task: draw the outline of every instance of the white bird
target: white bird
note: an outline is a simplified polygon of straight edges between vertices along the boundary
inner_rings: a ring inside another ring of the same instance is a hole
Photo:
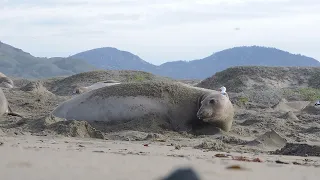
[[[226,95],[227,95],[226,90],[227,89],[223,86],[219,89],[221,90],[221,94]]]

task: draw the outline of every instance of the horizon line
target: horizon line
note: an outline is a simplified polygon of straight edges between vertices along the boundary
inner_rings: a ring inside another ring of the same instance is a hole
[[[274,47],[270,46],[256,45],[246,45],[234,46],[229,48],[225,48],[212,53],[211,54],[204,57],[190,60],[169,60],[159,64],[160,65],[156,65],[156,64],[142,58],[138,55],[130,51],[122,49],[116,48],[118,47],[107,46],[103,46],[95,48],[91,48],[86,50],[82,50],[81,52],[76,53],[72,55],[66,56],[53,56],[49,57],[45,56],[36,56],[19,48],[9,44],[5,43],[4,42],[0,40],[0,44],[5,44],[14,48],[20,50],[25,53],[29,54],[34,57],[37,58],[43,58],[47,59],[54,58],[72,58],[72,56],[89,51],[96,50],[96,49],[111,48],[115,49],[119,51],[127,52],[134,55],[138,57],[142,60],[153,65],[158,66],[167,63],[174,62],[178,62],[180,61],[185,62],[189,62],[194,61],[201,60],[205,58],[209,57],[215,54],[226,50],[230,50],[234,48],[249,47],[254,47],[267,48],[279,50],[293,55],[298,55],[303,56],[309,58],[311,58],[320,62],[320,60],[316,59],[316,58],[299,53],[293,53],[289,51]]]

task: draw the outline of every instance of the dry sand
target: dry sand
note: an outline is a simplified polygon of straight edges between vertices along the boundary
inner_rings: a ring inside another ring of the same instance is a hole
[[[305,109],[306,101],[295,101],[294,104],[284,100],[268,104],[256,102],[249,106],[237,107],[234,125],[229,133],[221,132],[214,135],[197,135],[165,130],[156,133],[130,130],[130,123],[123,126],[111,126],[105,131],[96,124],[89,124],[83,121],[71,121],[65,122],[61,119],[53,118],[48,115],[57,105],[70,97],[66,95],[60,96],[61,92],[67,92],[59,85],[59,91],[50,91],[57,82],[66,82],[62,79],[58,80],[44,80],[26,85],[31,81],[25,80],[15,80],[16,88],[3,90],[13,110],[26,118],[7,116],[0,117],[0,151],[2,158],[0,162],[1,174],[1,179],[64,179],[68,178],[77,179],[157,179],[167,175],[178,167],[193,167],[202,179],[294,179],[318,179],[320,174],[320,110],[308,105]],[[241,155],[250,158],[258,158],[264,162],[245,162],[231,159]],[[238,170],[225,168],[231,165],[239,165],[245,169]],[[215,157],[216,153],[231,154],[226,157]],[[68,77],[68,83],[77,84],[71,81]],[[87,79],[81,76],[82,81]]]
[[[306,158],[289,156],[255,155],[251,153],[244,154],[232,153],[234,155],[240,155],[259,158],[265,162],[244,162],[233,160],[229,157],[223,158],[213,156],[222,152],[205,151],[188,147],[184,147],[177,149],[169,143],[149,142],[151,141],[131,142],[89,139],[84,139],[60,137],[38,137],[25,135],[16,137],[2,137],[1,141],[5,143],[0,147],[0,153],[3,155],[0,162],[1,174],[1,179],[23,179],[27,180],[44,179],[50,180],[63,179],[75,179],[80,180],[93,179],[97,180],[102,179],[137,179],[142,180],[159,179],[165,177],[175,169],[183,167],[192,167],[201,179],[207,180],[216,179],[235,179],[239,180],[246,179],[288,179],[292,180],[313,179],[318,179],[320,175],[320,168],[311,165],[320,162],[320,157]],[[233,165],[238,165],[243,169],[228,169],[226,168]],[[273,162],[279,159],[289,164],[277,164]],[[291,163],[306,163],[310,165],[296,165]]]

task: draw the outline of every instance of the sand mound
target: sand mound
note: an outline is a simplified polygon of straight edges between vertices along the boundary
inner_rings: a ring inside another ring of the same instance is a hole
[[[233,103],[241,107],[244,107],[248,109],[254,108],[263,109],[268,108],[277,103],[282,99],[282,96],[281,91],[274,89],[265,89],[267,90],[259,91],[253,90],[249,90],[239,93],[229,93],[230,99]],[[227,90],[228,92],[228,88],[227,86]]]
[[[248,142],[237,137],[228,135],[223,135],[216,138],[216,139],[220,140],[224,143],[228,144],[239,145],[245,144]]]
[[[0,87],[5,88],[11,88],[15,86],[14,83],[10,78],[6,77],[0,77]]]
[[[311,87],[316,88],[320,87],[320,81],[318,77],[320,76],[320,68],[316,67],[277,67],[255,66],[242,66],[238,67],[233,67],[217,73],[211,77],[207,78],[196,85],[196,86],[211,89],[217,89],[223,86],[227,87],[227,91],[232,92],[240,92],[245,91],[251,89],[259,90],[272,89],[276,89],[290,87]]]
[[[34,81],[29,83],[23,87],[20,88],[20,90],[28,92],[30,92],[42,94],[52,94],[51,92],[46,89],[43,85],[41,81]]]
[[[123,82],[139,82],[151,80],[169,80],[169,79],[151,74],[146,72],[140,71],[118,70],[100,70],[98,71],[93,71],[76,74],[53,82],[49,84],[48,85],[48,91],[49,90],[55,94],[64,96],[67,95],[71,95],[75,87],[84,86],[89,86],[95,83],[102,81],[113,80]]]
[[[299,120],[295,114],[291,111],[289,111],[287,112],[278,118],[280,118],[290,120]]]
[[[294,112],[303,110],[309,103],[310,105],[310,102],[308,101],[292,101],[288,102],[287,100],[283,99],[281,99],[281,101],[273,106],[271,107],[276,111],[283,111],[285,112],[292,111]]]
[[[220,140],[205,140],[200,144],[193,147],[196,149],[204,149],[214,151],[227,151],[233,148],[229,145],[224,143]]]
[[[0,131],[0,136],[4,136],[5,134],[1,128]]]
[[[122,132],[111,133],[106,135],[105,137],[110,140],[114,140],[131,141],[142,141],[154,139],[165,139],[163,135],[154,133],[148,133],[136,131],[120,131]]]
[[[260,148],[267,149],[275,149],[282,148],[286,143],[287,142],[285,138],[281,137],[278,133],[273,130],[270,131],[260,136],[254,140],[248,143],[247,145],[255,146],[259,146]]]
[[[281,99],[281,101],[280,101],[276,104],[273,106],[272,105],[273,110],[278,111],[282,111],[286,112],[291,111],[296,111],[296,110],[287,105],[287,101],[285,99]]]
[[[13,80],[15,87],[21,88],[22,87],[26,85],[31,82],[32,82],[32,80],[20,78],[12,77],[14,78],[10,78]]]
[[[83,137],[81,138],[88,137],[95,138],[104,139],[104,137],[102,133],[91,126],[88,122],[84,121],[62,121],[53,124],[48,127],[48,129],[55,131],[58,134],[63,135],[69,137],[69,136],[74,137]]]
[[[300,156],[320,156],[320,146],[313,145],[303,144],[287,143],[284,147],[279,150],[276,150],[273,154],[283,155]]]
[[[318,106],[314,106],[315,103],[311,102],[312,103],[309,103],[306,107],[302,109],[302,113],[303,112],[310,114],[320,115],[320,107]]]
[[[27,127],[34,133],[42,133],[45,131],[52,131],[56,133],[57,134],[69,137],[74,137],[89,138],[87,137],[95,138],[104,139],[104,137],[102,133],[91,126],[88,122],[84,121],[73,121],[75,120],[68,121],[49,115],[44,118],[32,121],[27,122]]]
[[[308,105],[310,104],[310,101],[292,101],[285,103],[290,107],[296,109],[297,111],[301,111],[303,109]]]

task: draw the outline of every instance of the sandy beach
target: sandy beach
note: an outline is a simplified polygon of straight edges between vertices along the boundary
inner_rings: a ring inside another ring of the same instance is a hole
[[[0,139],[3,144],[0,147],[0,152],[2,156],[0,163],[0,167],[2,171],[1,176],[4,179],[46,179],[50,180],[59,179],[76,179],[80,180],[85,179],[138,179],[142,180],[159,179],[167,175],[177,168],[192,167],[198,174],[200,178],[205,180],[214,179],[235,179],[239,180],[250,179],[289,179],[293,180],[312,179],[318,179],[320,175],[320,157],[308,157],[310,162],[309,165],[296,165],[291,162],[298,162],[302,163],[307,158],[290,156],[274,156],[248,153],[244,154],[232,153],[234,156],[238,155],[254,157],[260,158],[263,162],[245,162],[233,160],[230,158],[223,158],[215,157],[214,155],[223,152],[206,151],[190,148],[182,148],[178,150],[169,144],[144,141],[138,142],[131,142],[73,138],[59,137],[45,137],[27,136],[7,137],[1,137]],[[244,169],[227,169],[227,166],[239,165]],[[291,164],[280,164],[274,163],[277,159]]]

